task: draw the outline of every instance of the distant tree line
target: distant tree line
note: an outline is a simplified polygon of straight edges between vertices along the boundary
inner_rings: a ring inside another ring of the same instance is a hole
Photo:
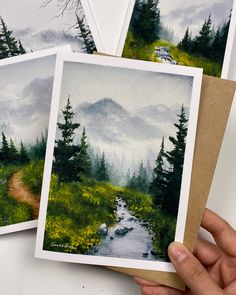
[[[13,31],[9,30],[7,26],[2,17],[0,17],[0,59],[2,59],[19,55],[27,53],[21,42],[19,38],[18,41],[13,35]]]
[[[74,143],[75,137],[75,131],[80,127],[80,123],[76,122],[73,122],[74,114],[70,100],[70,95],[67,100],[67,104],[62,112],[64,121],[63,123],[57,123],[58,127],[61,132],[61,138],[56,141],[54,152],[54,156],[53,171],[57,174],[59,178],[59,182],[71,182],[73,181],[82,182],[84,177],[89,178],[93,178],[99,181],[109,181],[109,171],[108,164],[103,151],[102,156],[92,154],[90,151],[85,128],[83,128],[82,134],[78,145]]]
[[[132,177],[130,177],[128,172],[127,186],[128,188],[152,194],[155,205],[161,208],[162,211],[168,214],[175,216],[177,215],[182,179],[183,168],[187,131],[187,124],[188,120],[185,113],[184,107],[182,107],[181,112],[178,116],[178,123],[173,125],[177,128],[176,137],[169,137],[169,141],[173,144],[173,149],[170,151],[165,151],[165,146],[164,137],[162,140],[161,147],[156,160],[151,181],[149,179],[147,170],[141,161],[138,173],[134,173]]]
[[[40,159],[44,159],[46,150],[46,140],[47,142],[46,133],[42,134],[40,139],[38,138],[36,139],[36,143],[28,147],[27,148],[21,140],[20,145],[18,149],[15,144],[11,138],[7,139],[4,133],[2,131],[2,138],[0,152],[0,166],[6,166],[12,164],[18,164],[23,165],[29,163],[31,159],[32,160]]]
[[[179,48],[189,53],[206,57],[215,61],[223,63],[225,50],[226,47],[229,30],[231,19],[231,13],[229,19],[224,23],[222,27],[218,27],[217,31],[215,31],[212,21],[211,15],[205,20],[199,33],[196,37],[192,38],[189,28],[187,28],[186,32],[183,38],[178,45],[178,49]]]

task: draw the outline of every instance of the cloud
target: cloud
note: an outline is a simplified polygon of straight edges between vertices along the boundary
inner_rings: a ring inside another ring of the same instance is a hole
[[[81,41],[78,37],[64,31],[57,31],[52,29],[36,32],[30,29],[31,28],[27,28],[25,29],[16,31],[15,36],[20,39],[24,47],[29,51],[33,50],[33,51],[55,47],[64,45],[71,44],[72,48],[72,50],[79,52],[83,51],[82,46],[83,48],[83,45]]]
[[[25,87],[13,98],[9,99],[6,92],[6,97],[4,101],[2,92],[1,96],[2,100],[1,104],[0,113],[0,123],[1,131],[6,132],[7,137],[11,137],[18,142],[21,140],[28,142],[33,142],[45,129],[48,125],[48,122],[51,100],[52,93],[53,77],[42,79],[34,79]],[[6,91],[9,87],[6,87]]]

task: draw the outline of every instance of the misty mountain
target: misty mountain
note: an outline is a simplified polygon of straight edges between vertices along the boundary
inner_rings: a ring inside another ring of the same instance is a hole
[[[87,103],[79,105],[75,110],[76,118],[81,124],[81,125],[85,126],[88,134],[91,139],[96,142],[97,140],[109,143],[113,143],[122,144],[135,140],[136,141],[142,141],[150,139],[159,138],[162,136],[162,131],[156,126],[147,123],[139,116],[132,114],[126,110],[120,105],[110,98],[105,98],[93,103]]]
[[[31,50],[35,51],[43,49],[70,44],[71,44],[72,48],[72,50],[80,52],[82,52],[82,43],[80,39],[76,36],[73,35],[68,32],[62,31],[58,31],[51,29],[52,30],[47,30],[36,32],[29,28],[29,29],[20,30],[16,30],[14,31],[15,35],[19,38],[24,46],[27,50],[27,51],[31,51]]]

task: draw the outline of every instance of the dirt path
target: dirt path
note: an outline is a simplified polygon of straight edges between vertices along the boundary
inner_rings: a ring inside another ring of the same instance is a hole
[[[32,207],[32,209],[33,219],[37,219],[39,211],[40,199],[32,193],[30,191],[23,183],[22,180],[22,171],[19,171],[16,173],[10,178],[9,183],[9,188],[8,192],[10,196],[19,202],[28,204],[28,205]]]

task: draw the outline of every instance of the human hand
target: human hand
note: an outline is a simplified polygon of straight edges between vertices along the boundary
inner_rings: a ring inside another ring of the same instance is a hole
[[[225,295],[236,295],[236,231],[225,221],[212,211],[206,209],[202,222],[202,227],[211,233],[215,240],[216,245],[204,240],[198,239],[194,252],[194,255],[181,244],[179,243],[172,243],[169,247],[168,251],[170,259],[179,275],[188,287],[185,291],[181,291],[171,288],[163,286],[137,278],[134,279],[141,287],[142,295]]]

